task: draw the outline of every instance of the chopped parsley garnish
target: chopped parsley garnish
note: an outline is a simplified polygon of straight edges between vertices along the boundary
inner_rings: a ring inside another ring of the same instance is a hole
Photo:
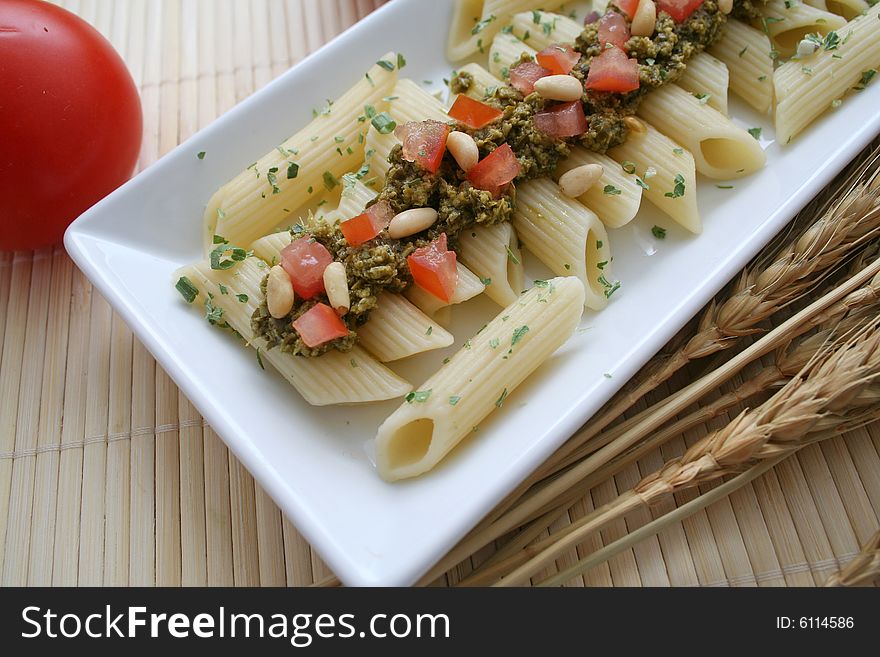
[[[292,162],[288,162],[287,175],[287,179],[293,179],[297,177],[300,168],[298,164]]]
[[[329,171],[325,171],[323,175],[323,180],[325,188],[329,191],[335,188],[339,183],[338,179]]]
[[[477,35],[487,26],[493,21],[496,20],[496,15],[492,14],[487,18],[478,22],[471,31],[471,35]]]
[[[532,20],[534,24],[539,25],[540,25],[542,16],[542,12],[537,10],[532,10]]]
[[[387,60],[378,60],[376,63],[380,66],[386,70],[391,71],[395,70],[395,64]]]
[[[213,294],[209,293],[208,298],[205,302],[205,312],[206,310],[205,318],[210,324],[215,325],[220,322],[223,316],[223,309],[213,305]]]
[[[261,350],[258,346],[258,348],[256,348],[256,355],[257,361],[261,368],[261,369],[265,370],[261,355]]]
[[[684,154],[684,150],[681,148],[674,148],[673,151],[674,154],[678,155],[682,155]]]
[[[623,192],[613,185],[609,184],[604,186],[603,191],[604,195],[619,195]]]
[[[685,185],[685,181],[681,173],[677,173],[674,179],[675,184],[673,191],[664,193],[664,197],[674,198],[672,199],[683,197],[685,194],[686,189]]]
[[[508,395],[508,390],[505,386],[498,400],[496,400],[495,405],[496,407],[501,408]]]
[[[358,365],[357,361],[353,358],[350,359],[350,364],[352,368],[356,368],[360,366]]]
[[[711,95],[706,93],[700,94],[694,93],[693,95],[699,102],[699,104],[707,104],[711,97]]]
[[[748,128],[748,132],[754,139],[759,140],[762,134],[762,127],[754,127],[749,129]]]
[[[597,240],[596,243],[596,248],[599,249],[603,248],[603,241],[599,240]]]
[[[266,176],[268,181],[272,188],[274,194],[280,193],[280,189],[277,185],[277,179],[276,175],[278,171],[278,167],[273,167],[268,170]]]
[[[429,326],[426,331],[424,335],[428,336],[432,335],[433,330],[433,326]]]
[[[392,132],[395,128],[397,124],[390,116],[387,112],[381,112],[372,117],[371,122],[374,128],[381,134],[387,134]]]
[[[405,56],[399,53],[397,55],[397,69],[401,69],[406,66],[406,62]]]
[[[514,265],[519,265],[521,262],[517,256],[513,253],[509,246],[506,246],[506,250],[508,255],[508,257]]]
[[[184,276],[179,278],[175,286],[187,303],[192,303],[200,292],[191,281],[186,277]]]
[[[411,403],[415,402],[422,403],[426,401],[429,397],[433,389],[428,389],[423,391],[414,391],[409,393],[405,396],[405,400],[407,403]]]
[[[247,303],[247,302],[249,298],[247,294],[237,294],[236,297],[237,298],[239,302],[243,303]]]
[[[610,299],[611,296],[621,287],[621,283],[619,281],[615,281],[613,284],[608,281],[604,274],[603,274],[598,277],[598,282],[603,286],[606,299]]]
[[[204,151],[199,151],[201,152],[197,153],[197,157],[199,160],[203,160],[205,158],[206,154],[206,152]]]
[[[758,82],[759,81],[764,81],[768,78],[767,77],[766,75],[761,75],[757,77]]]
[[[451,395],[448,400],[450,405],[454,406],[460,401],[461,397],[462,396],[456,395]]]
[[[221,294],[222,295],[227,295],[228,293],[228,289],[223,283],[217,284]]]
[[[492,279],[487,277],[487,278],[480,277],[480,279],[484,286],[488,286],[492,284]]]
[[[229,242],[223,236],[215,234],[213,237],[213,244],[217,245],[218,244],[226,244]]]
[[[717,184],[716,187],[720,189],[732,189],[735,187],[732,185],[723,185]]]
[[[225,218],[225,213],[221,208],[217,208],[217,218],[221,220]]]
[[[492,349],[496,349],[499,345],[501,341],[497,338],[493,338],[489,340],[489,345]]]
[[[634,174],[636,170],[636,164],[630,161],[624,161],[621,165],[622,170],[626,173],[630,174]]]
[[[654,225],[651,230],[652,234],[658,239],[666,239],[666,229],[658,225]]]
[[[636,175],[635,180],[636,184],[640,187],[646,191],[650,189],[649,185],[641,178],[637,176]]]
[[[859,83],[853,88],[860,91],[864,90],[871,81],[876,76],[877,72],[875,69],[868,69],[862,73]]]
[[[748,46],[746,46],[741,50],[739,51],[738,56],[740,58],[744,56],[748,49]]]
[[[245,249],[237,247],[224,243],[212,250],[209,257],[211,268],[214,270],[226,270],[231,268],[238,262],[245,260],[249,254]],[[229,258],[223,259],[228,252]]]
[[[515,346],[529,331],[528,325],[524,325],[515,329],[514,329],[511,340],[511,347]]]

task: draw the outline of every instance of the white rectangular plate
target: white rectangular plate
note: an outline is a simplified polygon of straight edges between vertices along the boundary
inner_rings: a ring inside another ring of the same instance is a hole
[[[71,226],[64,240],[70,255],[339,577],[350,585],[406,585],[414,582],[511,490],[559,446],[629,378],[816,193],[877,134],[880,123],[880,83],[854,95],[785,149],[773,143],[771,123],[734,104],[732,114],[746,127],[763,125],[768,164],[761,173],[733,183],[734,190],[716,189],[714,181],[701,181],[698,193],[705,229],[699,237],[689,236],[664,217],[646,210],[636,222],[611,234],[616,277],[623,283],[605,312],[586,314],[580,330],[437,470],[417,480],[388,485],[376,475],[364,447],[397,402],[361,407],[309,407],[277,374],[260,370],[253,353],[225,333],[211,328],[172,288],[172,271],[201,257],[201,218],[204,204],[218,187],[311,119],[311,108],[341,94],[382,54],[392,48],[407,55],[408,64],[401,74],[436,90],[453,67],[443,58],[452,2],[393,1],[268,85],[88,211]],[[458,310],[453,330],[459,347],[498,307],[479,299]],[[445,354],[437,352],[397,368],[416,385],[427,378]],[[650,233],[654,223],[668,228],[667,239],[658,242]]]

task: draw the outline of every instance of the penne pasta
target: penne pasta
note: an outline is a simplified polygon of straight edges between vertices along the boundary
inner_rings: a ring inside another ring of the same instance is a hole
[[[713,179],[734,179],[751,174],[763,167],[766,161],[766,156],[759,142],[743,129],[737,126],[721,113],[705,104],[691,94],[674,84],[668,84],[653,91],[645,97],[639,109],[639,115],[664,134],[678,142],[692,153],[697,171]]]
[[[627,174],[622,165],[607,155],[598,154],[579,146],[572,146],[570,156],[558,165],[554,176],[556,180],[564,173],[576,167],[588,164],[600,164],[603,168],[603,174],[599,181],[577,199],[592,210],[607,227],[616,228],[623,226],[634,218],[641,204],[642,189],[635,181],[635,167]],[[605,193],[605,189],[614,190],[614,193]],[[644,173],[644,169],[637,173],[641,177]]]
[[[723,62],[707,52],[703,52],[688,61],[685,71],[676,82],[680,87],[703,100],[709,105],[723,114],[727,116],[729,77],[728,67]]]
[[[277,349],[266,349],[264,340],[254,335],[251,326],[251,316],[264,297],[259,286],[268,269],[266,263],[251,256],[228,270],[213,270],[207,262],[194,263],[179,270],[175,277],[186,276],[200,290],[195,300],[201,305],[210,301],[216,320],[225,322],[243,338],[248,345],[256,349],[261,363],[268,362],[291,383],[309,404],[316,405],[345,404],[385,400],[403,396],[412,389],[411,385],[374,359],[362,348],[356,345],[350,352],[330,351],[321,356],[310,358],[296,356]]]
[[[363,78],[333,103],[326,106],[311,123],[257,161],[218,190],[209,200],[204,215],[206,252],[210,250],[213,235],[219,234],[233,244],[248,244],[275,228],[288,210],[297,208],[309,202],[319,189],[335,190],[342,174],[357,167],[364,159],[364,135],[372,120],[387,129],[386,115],[382,114],[388,107],[388,102],[382,99],[389,95],[397,79],[396,54],[388,53],[380,60],[389,64],[392,70],[380,65],[373,66]],[[365,115],[365,106],[369,106],[372,119]]]
[[[693,233],[701,233],[701,223],[697,206],[695,162],[692,154],[651,126],[647,124],[645,134],[631,133],[626,142],[610,150],[608,154],[623,166],[627,163],[633,163],[639,176],[645,176],[650,170],[654,175],[644,179],[647,189],[642,190],[645,198],[685,228]]]
[[[377,196],[377,192],[364,184],[358,179],[351,174],[346,174],[343,178],[343,188],[339,205],[336,211],[342,220],[356,216],[362,212],[367,204]]]
[[[457,72],[466,74],[470,76],[471,82],[469,88],[465,91],[465,95],[480,101],[484,100],[493,93],[496,88],[505,84],[505,83],[494,76],[487,70],[478,64],[474,63],[471,63],[459,68]],[[450,94],[450,100],[454,102],[455,94]]]
[[[276,264],[280,261],[280,254],[283,249],[291,243],[292,237],[290,231],[284,230],[261,237],[250,244],[249,249],[253,251],[256,256],[267,263]]]
[[[773,100],[773,80],[774,62],[770,54],[773,47],[768,36],[763,32],[734,19],[729,19],[726,24],[723,37],[708,49],[709,53],[726,64],[728,69],[730,90],[758,111],[766,113],[771,107]]]
[[[513,16],[511,23],[512,32],[515,36],[535,50],[540,51],[552,44],[572,44],[583,30],[583,25],[577,21],[565,16],[540,10],[519,13]]]
[[[474,297],[485,291],[485,286],[477,276],[461,263],[457,262],[457,284],[451,300],[448,304],[432,294],[415,285],[408,286],[403,295],[428,316],[444,323],[448,323],[448,317],[437,312],[453,304],[461,303]]]
[[[516,231],[526,248],[557,275],[577,277],[585,286],[585,306],[595,310],[603,309],[618,286],[610,280],[611,251],[606,229],[595,214],[579,202],[563,195],[555,183],[548,179],[535,179],[520,185],[517,190],[517,203],[513,220]]]
[[[880,66],[880,4],[876,4],[864,15],[857,17],[839,31],[840,44],[833,50],[820,49],[812,56],[782,64],[773,75],[777,98],[775,122],[777,140],[783,144],[787,143],[815,119],[828,110],[853,88],[857,88],[867,72]]]
[[[515,231],[509,222],[490,225],[479,225],[465,231],[460,235],[458,248],[461,261],[475,274],[482,279],[487,296],[500,305],[507,306],[519,296],[524,286],[524,277],[522,261],[518,238]]]
[[[447,46],[447,56],[449,60],[455,62],[484,51],[488,45],[503,26],[507,25],[514,14],[540,7],[551,11],[563,4],[564,0],[459,0],[455,5]]]
[[[416,476],[431,469],[496,408],[500,408],[520,383],[553,353],[572,334],[580,319],[584,301],[583,283],[573,277],[551,279],[531,289],[497,316],[404,402],[379,428],[376,439],[377,470],[385,480],[393,481]]]
[[[453,336],[435,321],[428,317],[401,295],[384,292],[377,297],[377,307],[370,312],[369,320],[358,328],[359,343],[381,362],[394,361],[426,351],[450,346],[454,340]]]
[[[778,53],[784,57],[789,57],[795,54],[799,42],[807,33],[818,33],[824,35],[843,26],[847,21],[842,17],[798,1],[786,0],[767,0],[767,2],[759,7],[763,17],[761,26],[770,37]]]
[[[864,0],[804,0],[807,5],[839,15],[849,21],[866,11],[873,3],[869,3]]]
[[[515,35],[501,32],[492,41],[488,62],[489,72],[494,76],[505,81],[509,80],[509,68],[520,59],[522,55],[526,54],[534,58],[538,52],[519,40]]]

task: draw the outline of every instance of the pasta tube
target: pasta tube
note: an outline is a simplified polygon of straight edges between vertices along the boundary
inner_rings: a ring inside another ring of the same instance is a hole
[[[449,346],[455,341],[451,334],[429,318],[401,295],[384,292],[378,296],[376,308],[371,311],[368,321],[358,328],[359,343],[383,363],[400,359],[422,352]]]
[[[873,3],[869,3],[864,0],[804,0],[807,5],[839,15],[843,17],[848,21],[865,12]]]
[[[877,69],[880,63],[880,4],[876,4],[864,15],[855,19],[839,32],[840,42],[838,48],[831,50],[821,49],[810,57],[785,63],[776,70],[774,76],[777,98],[775,122],[777,140],[784,145],[853,88],[858,86],[868,71]]]
[[[777,51],[785,58],[794,55],[801,40],[807,33],[818,33],[824,35],[843,26],[847,22],[844,18],[835,14],[802,3],[789,0],[769,0],[759,8],[764,17],[762,27],[770,37]]]
[[[391,481],[417,476],[431,469],[491,412],[502,405],[519,384],[555,351],[572,334],[580,319],[584,300],[584,287],[575,277],[553,278],[531,289],[496,317],[403,403],[379,428],[376,440],[377,468],[382,478]]]
[[[748,175],[762,168],[766,161],[766,156],[758,141],[723,115],[676,85],[670,84],[656,89],[646,96],[639,109],[639,115],[664,134],[678,142],[692,153],[697,171],[710,178],[727,180]]]
[[[492,94],[496,88],[505,84],[505,83],[494,76],[487,70],[478,64],[474,63],[470,63],[458,69],[459,73],[468,73],[471,77],[471,84],[465,94],[470,97],[482,101]],[[454,100],[454,95],[451,95],[450,100]]]
[[[447,46],[447,56],[450,61],[458,61],[485,50],[485,46],[489,44],[502,27],[509,23],[511,17],[516,13],[540,7],[550,10],[559,7],[565,0],[456,0]]]
[[[721,61],[706,51],[688,60],[684,73],[676,82],[680,87],[703,100],[711,107],[726,115],[728,114],[728,97],[729,75],[727,66]]]
[[[577,277],[585,286],[585,306],[595,310],[603,309],[618,286],[609,279],[609,268],[611,254],[607,231],[596,215],[578,201],[564,196],[556,183],[548,179],[534,179],[517,187],[516,208],[514,215],[514,226],[524,245],[542,262],[556,274]]]
[[[437,297],[414,284],[407,287],[404,294],[413,304],[429,316],[441,321],[445,321],[443,317],[437,314],[440,310],[453,304],[461,303],[480,294],[485,290],[485,286],[477,276],[461,263],[457,262],[457,284],[450,303],[446,303]]]
[[[768,112],[773,101],[773,60],[770,56],[772,46],[769,37],[763,32],[734,19],[729,19],[725,26],[724,36],[709,48],[709,52],[727,65],[729,76],[730,90],[759,112]]]
[[[357,167],[364,159],[364,134],[368,125],[377,123],[387,131],[389,125],[383,112],[388,108],[388,101],[382,100],[389,95],[397,79],[396,54],[388,53],[380,61],[386,65],[374,65],[364,77],[332,104],[328,103],[313,121],[282,144],[265,155],[218,190],[208,202],[204,216],[206,253],[210,251],[213,234],[220,234],[232,244],[248,244],[283,223],[285,212],[309,202],[317,190],[332,190],[338,186],[340,175]],[[371,119],[364,112],[374,115]]]
[[[696,178],[694,158],[689,152],[651,126],[646,124],[646,132],[642,134],[632,132],[624,143],[610,150],[608,154],[623,166],[630,163],[635,165],[636,172],[645,182],[644,196],[654,205],[692,233],[702,232],[696,197]],[[655,175],[646,176],[649,171]]]
[[[292,384],[309,404],[319,405],[358,403],[391,399],[405,395],[413,386],[378,362],[359,346],[346,353],[332,350],[318,357],[301,357],[286,353],[277,348],[266,349],[264,340],[254,334],[251,328],[251,316],[264,297],[259,287],[267,269],[266,263],[251,256],[228,270],[213,270],[207,262],[200,262],[184,267],[176,273],[176,277],[185,276],[200,290],[195,300],[204,306],[209,301],[215,322],[223,321],[240,334],[249,345],[256,349],[261,363],[268,362]]]
[[[603,174],[599,181],[577,199],[593,211],[605,225],[611,228],[617,228],[626,224],[634,218],[641,204],[642,189],[635,181],[635,166],[628,174],[623,167],[629,169],[629,165],[621,165],[609,156],[596,153],[579,146],[572,146],[570,156],[559,164],[555,173],[555,178],[576,167],[587,164],[600,164],[603,168]],[[639,137],[631,134],[630,139]],[[643,175],[644,169],[637,174]]]
[[[478,225],[462,232],[459,238],[458,251],[462,262],[480,278],[485,285],[485,292],[492,300],[502,306],[507,306],[518,298],[524,286],[524,277],[521,254],[516,233],[509,221],[490,225]]]
[[[512,34],[500,33],[493,39],[489,55],[489,71],[492,75],[505,81],[509,79],[509,69],[523,54],[527,54],[534,58],[537,51],[524,43]]]
[[[538,10],[518,13],[513,18],[511,24],[513,34],[522,41],[535,49],[540,51],[552,44],[573,44],[575,40],[583,30],[583,25],[568,17],[553,13]]]

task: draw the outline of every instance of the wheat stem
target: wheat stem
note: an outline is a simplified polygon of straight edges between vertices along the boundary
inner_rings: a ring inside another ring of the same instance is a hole
[[[857,557],[839,572],[830,576],[824,585],[829,587],[848,586],[856,586],[862,584],[869,584],[880,577],[880,530],[865,545]]]

